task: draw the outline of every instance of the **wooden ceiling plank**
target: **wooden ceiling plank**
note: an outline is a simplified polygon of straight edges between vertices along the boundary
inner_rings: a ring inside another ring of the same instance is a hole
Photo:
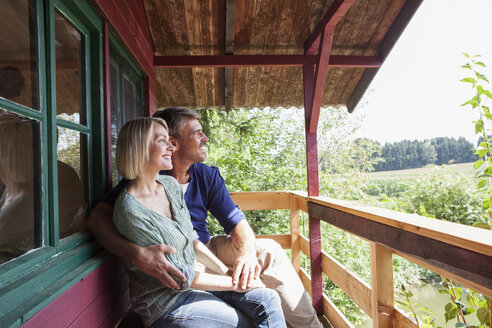
[[[341,19],[352,5],[355,0],[336,0],[330,7],[325,15],[314,30],[312,34],[308,39],[305,46],[305,54],[314,54],[319,47],[320,42],[320,38],[322,34],[327,26],[334,27]]]
[[[232,55],[234,52],[234,42],[236,27],[236,0],[226,0],[225,21],[226,21],[225,28],[225,55]],[[224,101],[225,109],[228,110],[232,108],[234,88],[234,72],[233,68],[224,68]]]

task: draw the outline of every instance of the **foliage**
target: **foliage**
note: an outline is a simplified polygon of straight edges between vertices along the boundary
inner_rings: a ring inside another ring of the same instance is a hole
[[[418,327],[426,328],[430,328],[434,327],[435,320],[429,315],[434,313],[426,307],[421,306],[420,304],[410,299],[414,296],[412,292],[406,288],[404,284],[400,284],[400,289],[397,294],[398,299],[396,301],[397,304],[403,308],[405,308],[411,312],[410,314],[416,321]]]
[[[490,327],[490,300],[475,292],[464,287],[455,286],[450,280],[443,278],[441,283],[442,287],[439,291],[441,293],[449,296],[451,301],[450,303],[446,304],[444,314],[446,322],[456,318],[457,322],[455,327],[470,327],[483,328]],[[465,317],[474,314],[475,314],[480,323],[478,326],[467,324]]]
[[[471,56],[465,53],[464,54],[467,59],[467,63],[461,67],[469,71],[469,75],[459,81],[471,84],[473,95],[471,99],[462,104],[462,106],[471,106],[471,109],[478,112],[478,118],[475,122],[475,133],[481,136],[484,140],[475,148],[475,154],[477,154],[479,159],[475,163],[475,168],[477,171],[477,176],[478,180],[477,185],[478,189],[483,193],[485,199],[482,204],[483,208],[492,219],[492,211],[491,207],[492,201],[492,148],[491,144],[492,138],[489,136],[492,131],[488,126],[492,121],[492,116],[490,109],[487,105],[487,101],[492,100],[492,93],[488,88],[489,82],[486,76],[479,72],[479,67],[487,67],[484,63],[479,60],[480,55]],[[486,224],[477,223],[476,226],[487,229],[492,229],[492,220],[490,220],[488,225]]]

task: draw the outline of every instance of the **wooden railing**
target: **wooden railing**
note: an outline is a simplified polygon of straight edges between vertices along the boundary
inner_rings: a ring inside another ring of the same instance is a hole
[[[301,252],[309,258],[309,240],[300,233],[299,215],[301,211],[364,239],[370,243],[371,286],[347,270],[335,259],[323,251],[322,256],[322,272],[350,297],[373,321],[373,327],[417,327],[416,322],[396,308],[394,302],[392,254],[396,254],[421,266],[483,294],[488,297],[492,297],[492,231],[480,229],[449,222],[383,209],[363,206],[353,203],[321,197],[309,197],[303,192],[249,192],[247,193],[231,193],[233,199],[242,210],[263,210],[290,209],[291,234],[277,235],[262,235],[257,238],[270,238],[275,240],[285,249],[291,249],[293,267],[298,273],[307,291],[311,294],[310,276],[301,268]],[[334,327],[353,327],[345,317],[327,297],[323,294],[323,306],[324,314]]]

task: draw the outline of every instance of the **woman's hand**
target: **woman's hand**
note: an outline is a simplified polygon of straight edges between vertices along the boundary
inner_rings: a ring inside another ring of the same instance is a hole
[[[251,281],[251,285],[245,289],[244,289],[238,285],[233,286],[233,291],[241,293],[244,293],[254,289],[261,288],[265,288],[265,286],[263,282],[258,278]]]

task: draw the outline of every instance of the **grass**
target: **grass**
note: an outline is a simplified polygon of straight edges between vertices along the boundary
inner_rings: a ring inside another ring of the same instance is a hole
[[[452,174],[454,173],[459,174],[473,174],[474,170],[473,167],[474,163],[473,162],[469,163],[464,163],[441,166],[430,165],[422,168],[407,169],[401,170],[388,171],[372,172],[367,175],[369,179],[379,180],[402,179],[411,179],[418,178],[430,173],[434,170],[446,167],[445,168]]]

